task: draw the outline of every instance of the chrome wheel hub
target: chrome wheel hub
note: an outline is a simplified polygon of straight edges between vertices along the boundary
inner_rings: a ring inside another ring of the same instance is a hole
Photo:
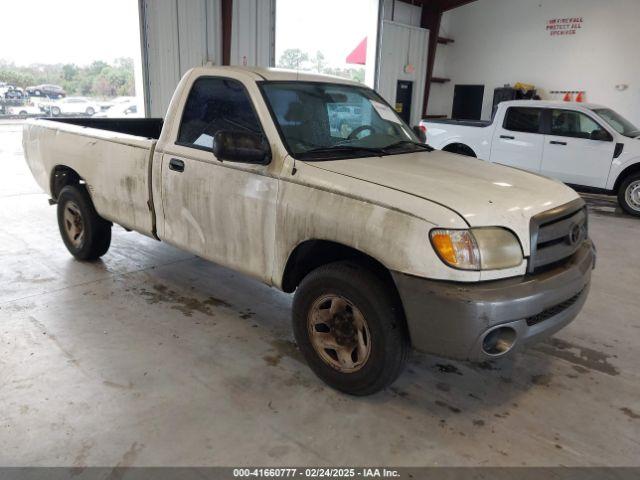
[[[307,321],[310,340],[315,351],[326,364],[339,371],[346,373],[352,373],[361,369],[367,361],[371,352],[371,344],[370,335],[367,323],[359,309],[343,296],[331,294],[320,297],[313,304],[309,312]]]
[[[637,180],[630,183],[627,187],[625,191],[625,198],[628,205],[633,209],[640,212],[640,180]]]
[[[81,213],[79,207],[73,202],[68,202],[65,207],[63,218],[66,235],[75,248],[80,248],[84,239],[84,227]]]

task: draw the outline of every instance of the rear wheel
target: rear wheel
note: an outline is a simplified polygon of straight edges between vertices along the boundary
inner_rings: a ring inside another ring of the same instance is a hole
[[[95,111],[92,107],[88,107],[86,110],[86,114],[90,116],[92,116],[95,112]]]
[[[636,173],[630,175],[624,179],[619,188],[618,193],[618,201],[622,208],[628,213],[635,216],[640,216],[640,173]]]
[[[66,247],[73,256],[80,260],[96,260],[107,252],[111,239],[111,223],[105,220],[97,214],[86,189],[83,185],[71,185],[63,188],[58,197],[57,217],[61,236]]]
[[[338,390],[355,395],[370,395],[391,384],[401,372],[408,356],[409,347],[402,315],[387,287],[376,275],[360,265],[349,262],[336,262],[318,268],[306,276],[296,291],[293,304],[293,324],[296,341],[311,368],[325,383]]]
[[[51,113],[53,116],[57,116],[60,115],[61,111],[59,107],[52,107],[51,109]]]

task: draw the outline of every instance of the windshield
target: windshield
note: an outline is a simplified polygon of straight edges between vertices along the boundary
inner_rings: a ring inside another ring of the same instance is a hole
[[[621,134],[630,137],[635,137],[640,136],[640,130],[613,110],[606,108],[601,108],[592,110],[603,119],[614,129]]]
[[[420,144],[418,138],[396,113],[374,91],[362,87],[327,83],[293,82],[263,82],[261,87],[287,149],[295,158],[314,160],[357,157],[379,155],[388,155],[410,151],[425,150],[430,148]]]

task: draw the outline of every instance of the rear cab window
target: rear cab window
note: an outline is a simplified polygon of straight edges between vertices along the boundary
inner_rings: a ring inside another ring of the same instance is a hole
[[[541,122],[543,109],[539,108],[521,107],[508,107],[503,124],[503,128],[510,131],[530,133],[540,133]]]

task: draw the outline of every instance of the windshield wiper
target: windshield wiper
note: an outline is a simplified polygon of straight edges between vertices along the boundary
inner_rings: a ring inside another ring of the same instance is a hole
[[[429,152],[434,150],[434,148],[428,145],[419,143],[409,140],[400,140],[400,141],[390,144],[382,148],[382,150],[386,151],[389,149],[399,147],[406,145],[409,145],[421,148],[425,151],[429,151]]]
[[[335,153],[364,152],[369,152],[377,154],[381,154],[385,153],[385,149],[358,146],[350,145],[338,145],[336,146],[329,146],[314,148],[300,153],[305,155],[310,154]]]

